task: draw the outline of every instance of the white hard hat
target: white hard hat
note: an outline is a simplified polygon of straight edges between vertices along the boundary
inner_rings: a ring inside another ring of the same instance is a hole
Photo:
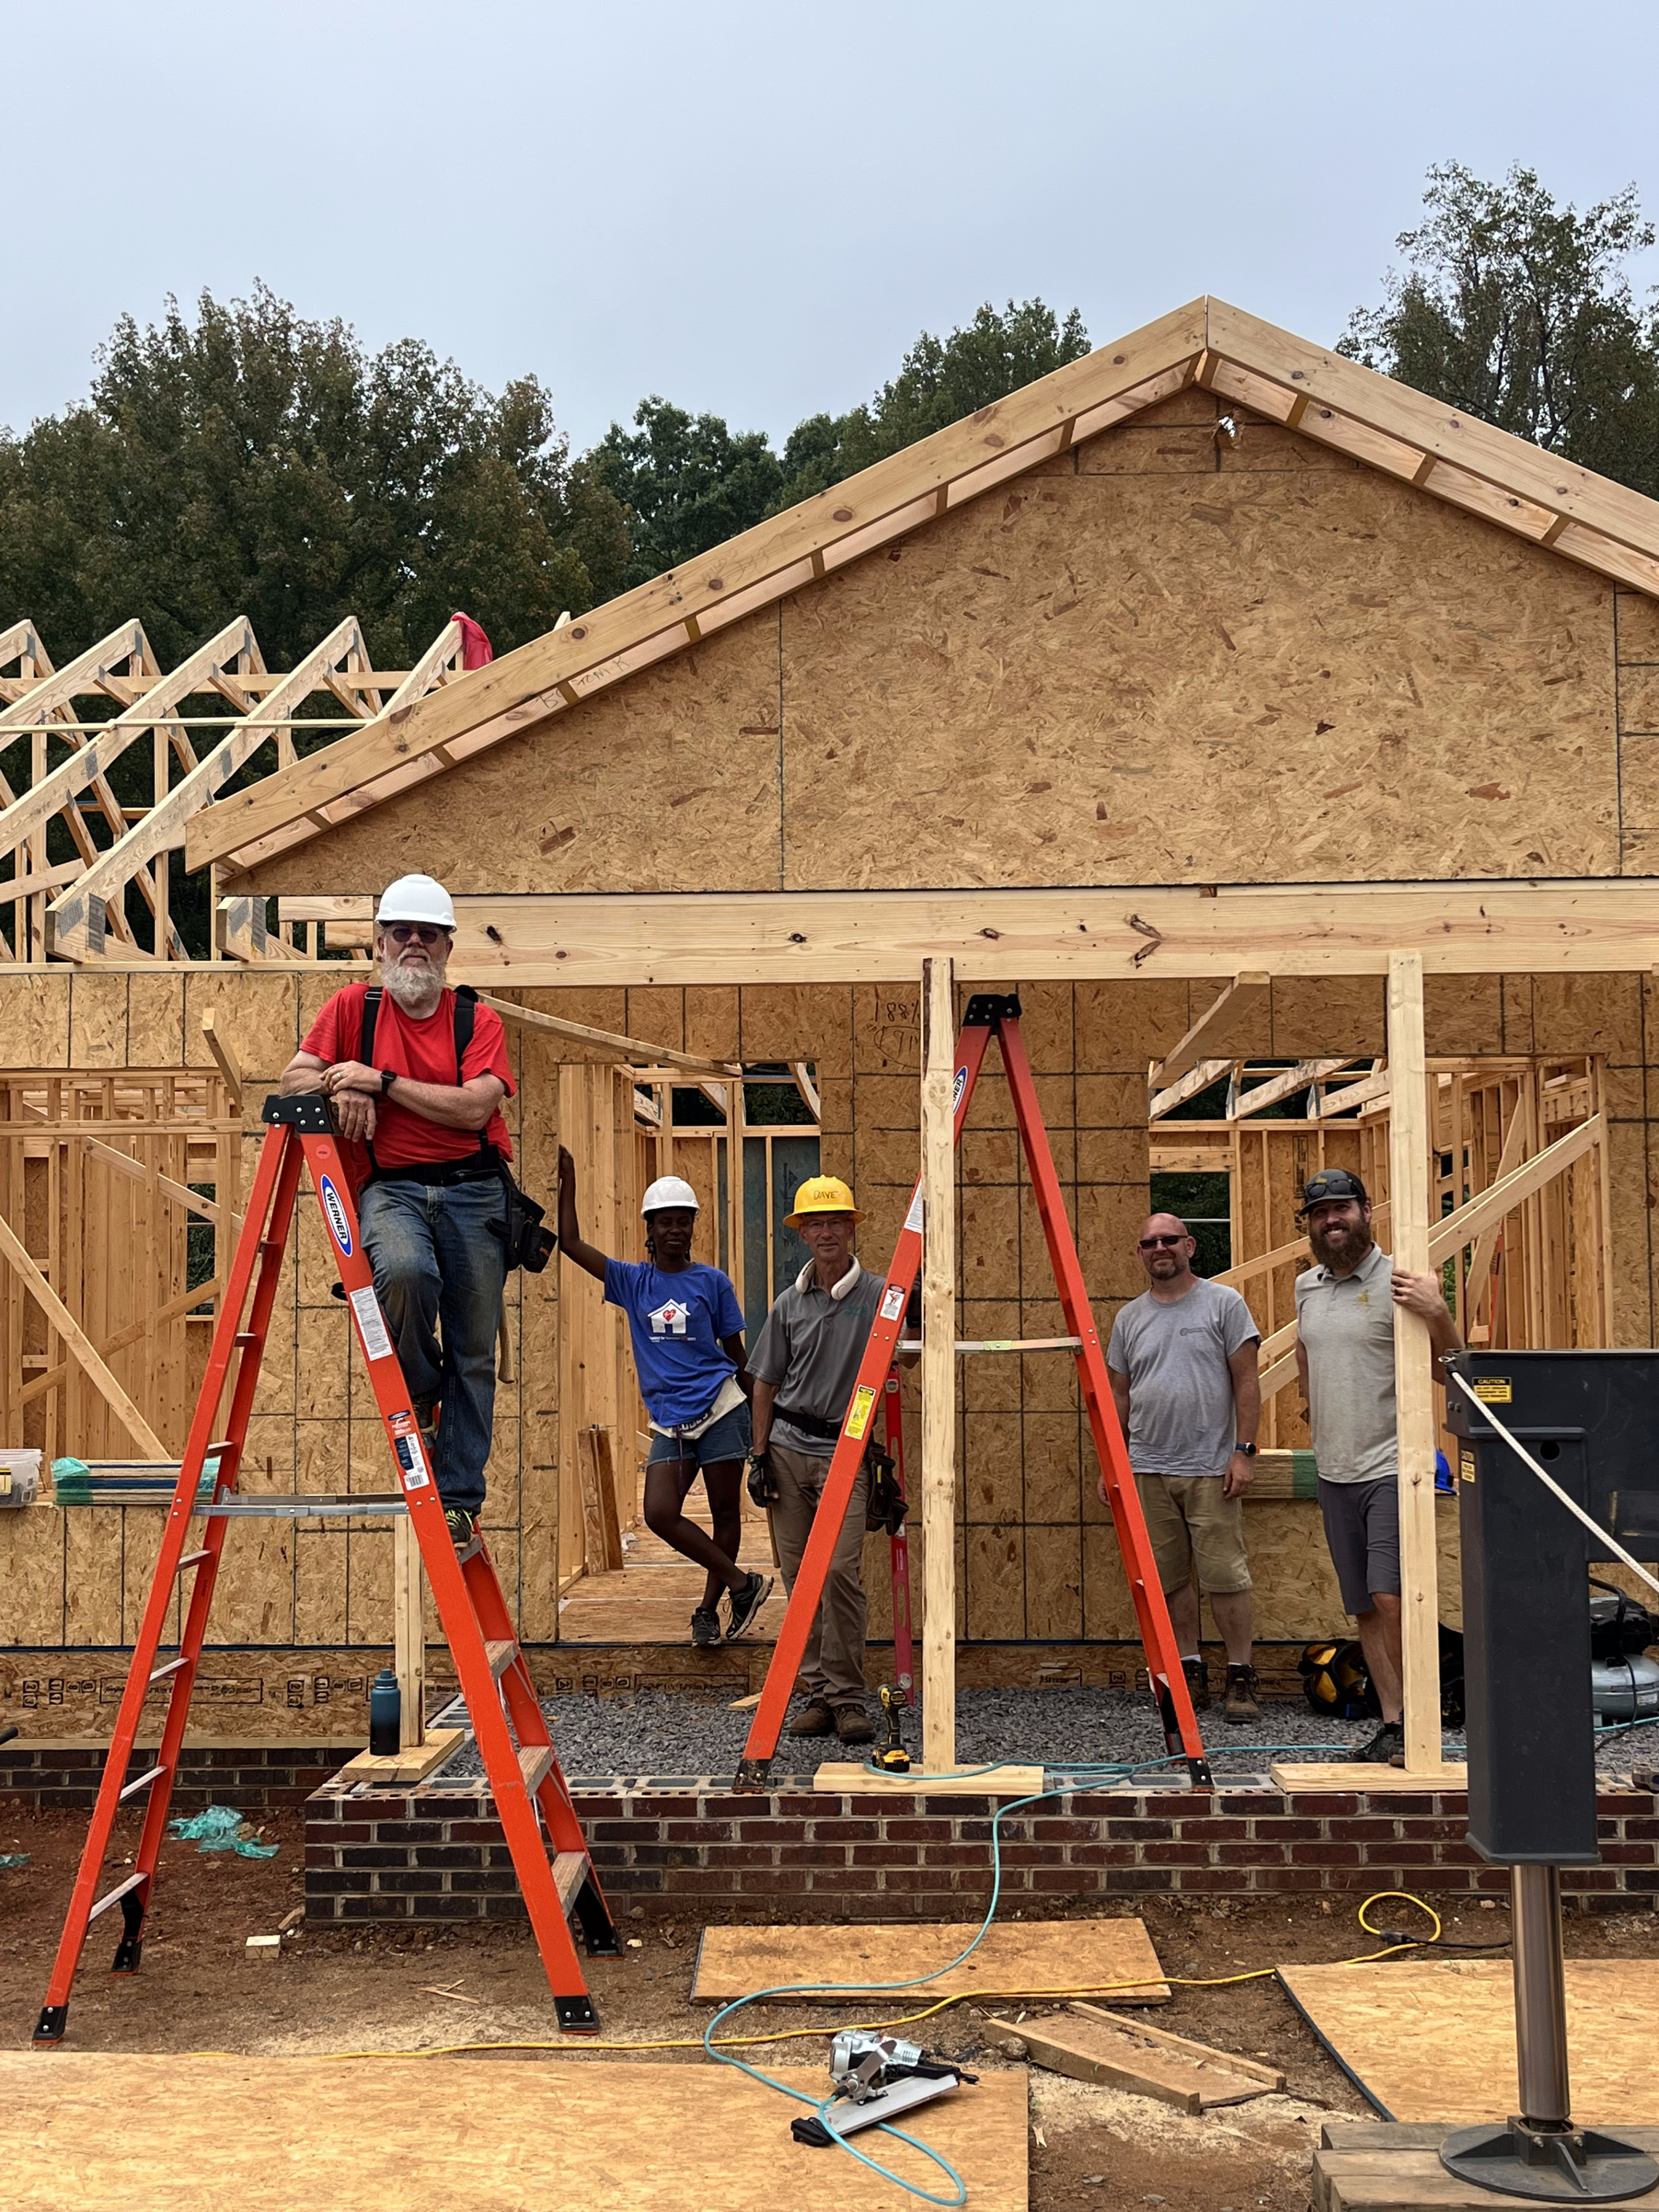
[[[654,1181],[645,1192],[641,1210],[642,1218],[662,1210],[685,1209],[696,1212],[700,1211],[699,1201],[691,1184],[678,1176],[668,1176]]]
[[[456,927],[456,916],[449,894],[441,884],[428,876],[416,873],[403,876],[387,886],[381,897],[375,918],[377,927],[393,922],[418,923],[440,926],[453,931]]]

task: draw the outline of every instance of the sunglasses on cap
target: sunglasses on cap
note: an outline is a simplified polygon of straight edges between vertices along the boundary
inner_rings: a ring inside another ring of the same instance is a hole
[[[429,947],[448,936],[448,931],[440,926],[394,923],[385,926],[385,933],[397,945],[404,945],[412,939],[417,939],[422,945]]]
[[[1162,1234],[1139,1239],[1138,1243],[1138,1249],[1142,1251],[1149,1251],[1163,1248],[1174,1248],[1187,1241],[1188,1232],[1183,1231],[1177,1235]]]

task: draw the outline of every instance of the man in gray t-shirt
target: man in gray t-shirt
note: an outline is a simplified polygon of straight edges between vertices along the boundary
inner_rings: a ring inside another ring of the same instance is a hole
[[[1120,1310],[1106,1352],[1109,1376],[1194,1705],[1200,1710],[1211,1701],[1200,1644],[1200,1593],[1207,1597],[1228,1657],[1224,1717],[1237,1723],[1260,1719],[1252,1662],[1251,1583],[1243,1540],[1242,1498],[1252,1478],[1260,1402],[1257,1363],[1260,1331],[1237,1290],[1196,1277],[1191,1270],[1196,1243],[1176,1216],[1158,1212],[1143,1224],[1137,1249],[1150,1288]]]

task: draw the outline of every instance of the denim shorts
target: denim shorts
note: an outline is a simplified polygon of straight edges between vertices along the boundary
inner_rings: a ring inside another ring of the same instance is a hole
[[[700,1468],[723,1462],[744,1460],[752,1443],[750,1407],[746,1399],[696,1437],[678,1438],[653,1431],[647,1464],[676,1460],[688,1461]]]

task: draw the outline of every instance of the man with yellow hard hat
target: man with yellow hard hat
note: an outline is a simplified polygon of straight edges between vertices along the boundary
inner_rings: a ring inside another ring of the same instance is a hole
[[[813,1256],[775,1301],[747,1362],[753,1385],[750,1493],[769,1506],[785,1585],[793,1590],[884,1285],[884,1277],[862,1270],[853,1249],[860,1214],[848,1185],[834,1176],[817,1176],[799,1185],[787,1219]],[[809,1700],[789,1725],[793,1737],[836,1736],[844,1744],[866,1744],[875,1735],[866,1707],[864,1668],[866,1606],[860,1571],[869,1475],[861,1468],[850,1498],[800,1671]]]

